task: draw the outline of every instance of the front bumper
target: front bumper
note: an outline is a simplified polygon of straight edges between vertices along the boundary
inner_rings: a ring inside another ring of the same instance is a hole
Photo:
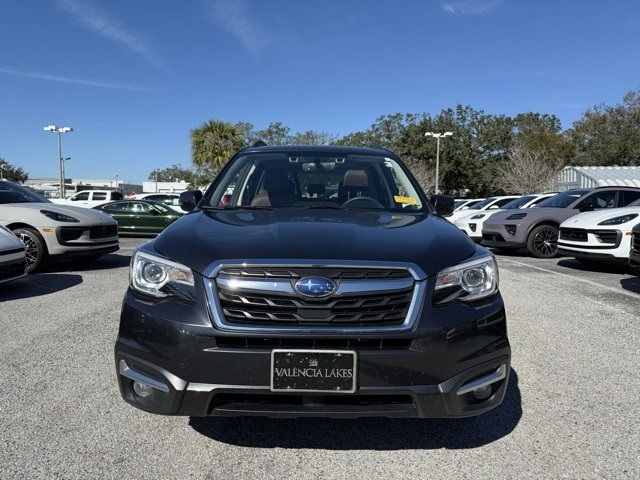
[[[526,247],[528,228],[518,220],[514,220],[504,224],[488,223],[484,223],[481,233],[482,235],[482,245],[487,247],[498,248],[509,248],[518,249]]]
[[[351,338],[345,335],[312,337],[289,335],[287,339],[272,335],[224,333],[212,325],[207,306],[202,304],[143,298],[130,290],[125,297],[122,311],[119,336],[115,346],[115,363],[120,391],[126,401],[143,410],[154,413],[196,416],[235,416],[254,415],[278,417],[318,416],[341,417],[383,416],[388,417],[467,417],[485,412],[501,404],[507,387],[510,365],[510,347],[507,339],[504,306],[499,294],[472,304],[456,303],[438,307],[423,304],[418,324],[412,332],[376,338],[371,334]],[[270,390],[272,348],[297,348],[337,349],[342,345],[358,352],[358,390],[353,394],[325,394],[275,393]],[[487,400],[478,401],[471,392],[459,393],[462,386],[500,371],[504,374],[492,383],[491,395]],[[135,378],[146,379],[148,384],[157,384],[151,395],[142,398],[132,390]],[[204,298],[201,284],[196,281],[198,298]],[[431,298],[433,286],[430,282],[426,298]]]
[[[631,268],[633,268],[635,272],[639,275],[640,275],[640,250],[632,250],[630,254],[628,262]]]
[[[588,230],[586,241],[575,241],[562,238],[562,233],[558,242],[558,252],[563,255],[580,259],[581,258],[592,260],[601,260],[627,262],[631,248],[631,237],[618,230],[615,242],[607,243],[600,242],[593,232],[598,230]]]
[[[10,251],[4,251],[0,252],[0,283],[11,281],[26,276],[25,263],[25,252],[24,248],[18,248]]]
[[[459,221],[455,222],[455,226],[466,233],[471,239],[478,243],[482,241],[482,230],[483,226],[482,221]]]
[[[106,235],[94,231],[108,227],[113,228],[114,224],[97,224],[95,225],[67,226],[52,228],[40,228],[39,230],[46,242],[49,255],[54,259],[61,258],[77,258],[99,256],[119,250],[119,240],[117,234],[117,226],[115,233]],[[73,235],[69,235],[66,232],[77,230]]]

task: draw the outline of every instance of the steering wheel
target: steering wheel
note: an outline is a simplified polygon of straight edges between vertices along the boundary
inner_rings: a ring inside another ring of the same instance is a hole
[[[342,208],[384,208],[382,204],[377,200],[371,197],[363,196],[361,197],[355,197],[350,199],[343,203]]]

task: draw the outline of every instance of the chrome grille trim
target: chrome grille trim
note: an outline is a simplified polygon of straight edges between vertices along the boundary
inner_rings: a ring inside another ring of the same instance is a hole
[[[400,264],[392,262],[372,262],[330,261],[326,263],[315,260],[287,260],[223,261],[216,262],[205,270],[204,286],[214,326],[221,331],[232,333],[290,335],[376,335],[382,333],[405,333],[411,331],[416,325],[427,287],[426,276],[420,268],[413,264]],[[369,268],[406,269],[413,278],[358,280],[340,280],[339,289],[334,296],[345,294],[372,293],[412,288],[412,297],[403,322],[391,325],[263,325],[229,323],[225,317],[218,294],[218,282],[225,287],[242,286],[243,290],[273,293],[295,294],[290,279],[267,278],[263,279],[235,278],[222,274],[218,275],[221,269],[227,267],[277,267],[275,266],[297,268]]]

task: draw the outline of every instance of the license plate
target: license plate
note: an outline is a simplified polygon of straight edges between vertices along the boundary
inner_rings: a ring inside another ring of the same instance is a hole
[[[271,391],[342,393],[354,393],[356,389],[356,371],[357,357],[355,351],[335,350],[285,350],[277,349],[272,351],[271,360]]]

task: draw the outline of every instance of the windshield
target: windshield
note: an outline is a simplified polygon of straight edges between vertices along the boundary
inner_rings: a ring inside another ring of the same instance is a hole
[[[203,202],[206,208],[272,209],[277,208],[312,208],[405,211],[423,211],[422,198],[405,170],[393,159],[380,156],[349,155],[339,156],[307,152],[302,154],[288,153],[248,154],[236,159],[215,185]]]
[[[0,181],[0,204],[25,203],[50,203],[49,200],[26,188],[6,181]]]
[[[640,199],[637,200],[629,204],[628,206],[640,206]]]
[[[590,191],[586,189],[579,190],[571,190],[560,193],[550,198],[539,203],[536,207],[544,207],[563,208],[567,207],[579,198]]]
[[[469,201],[467,200],[455,200],[454,205],[454,209],[459,207],[467,203]]]
[[[478,210],[482,209],[486,206],[487,206],[496,200],[496,197],[491,197],[479,202],[468,208],[471,209]]]
[[[503,209],[518,209],[522,207],[528,203],[536,198],[536,196],[534,195],[530,195],[528,196],[524,196],[516,199],[508,203],[501,207]]]

